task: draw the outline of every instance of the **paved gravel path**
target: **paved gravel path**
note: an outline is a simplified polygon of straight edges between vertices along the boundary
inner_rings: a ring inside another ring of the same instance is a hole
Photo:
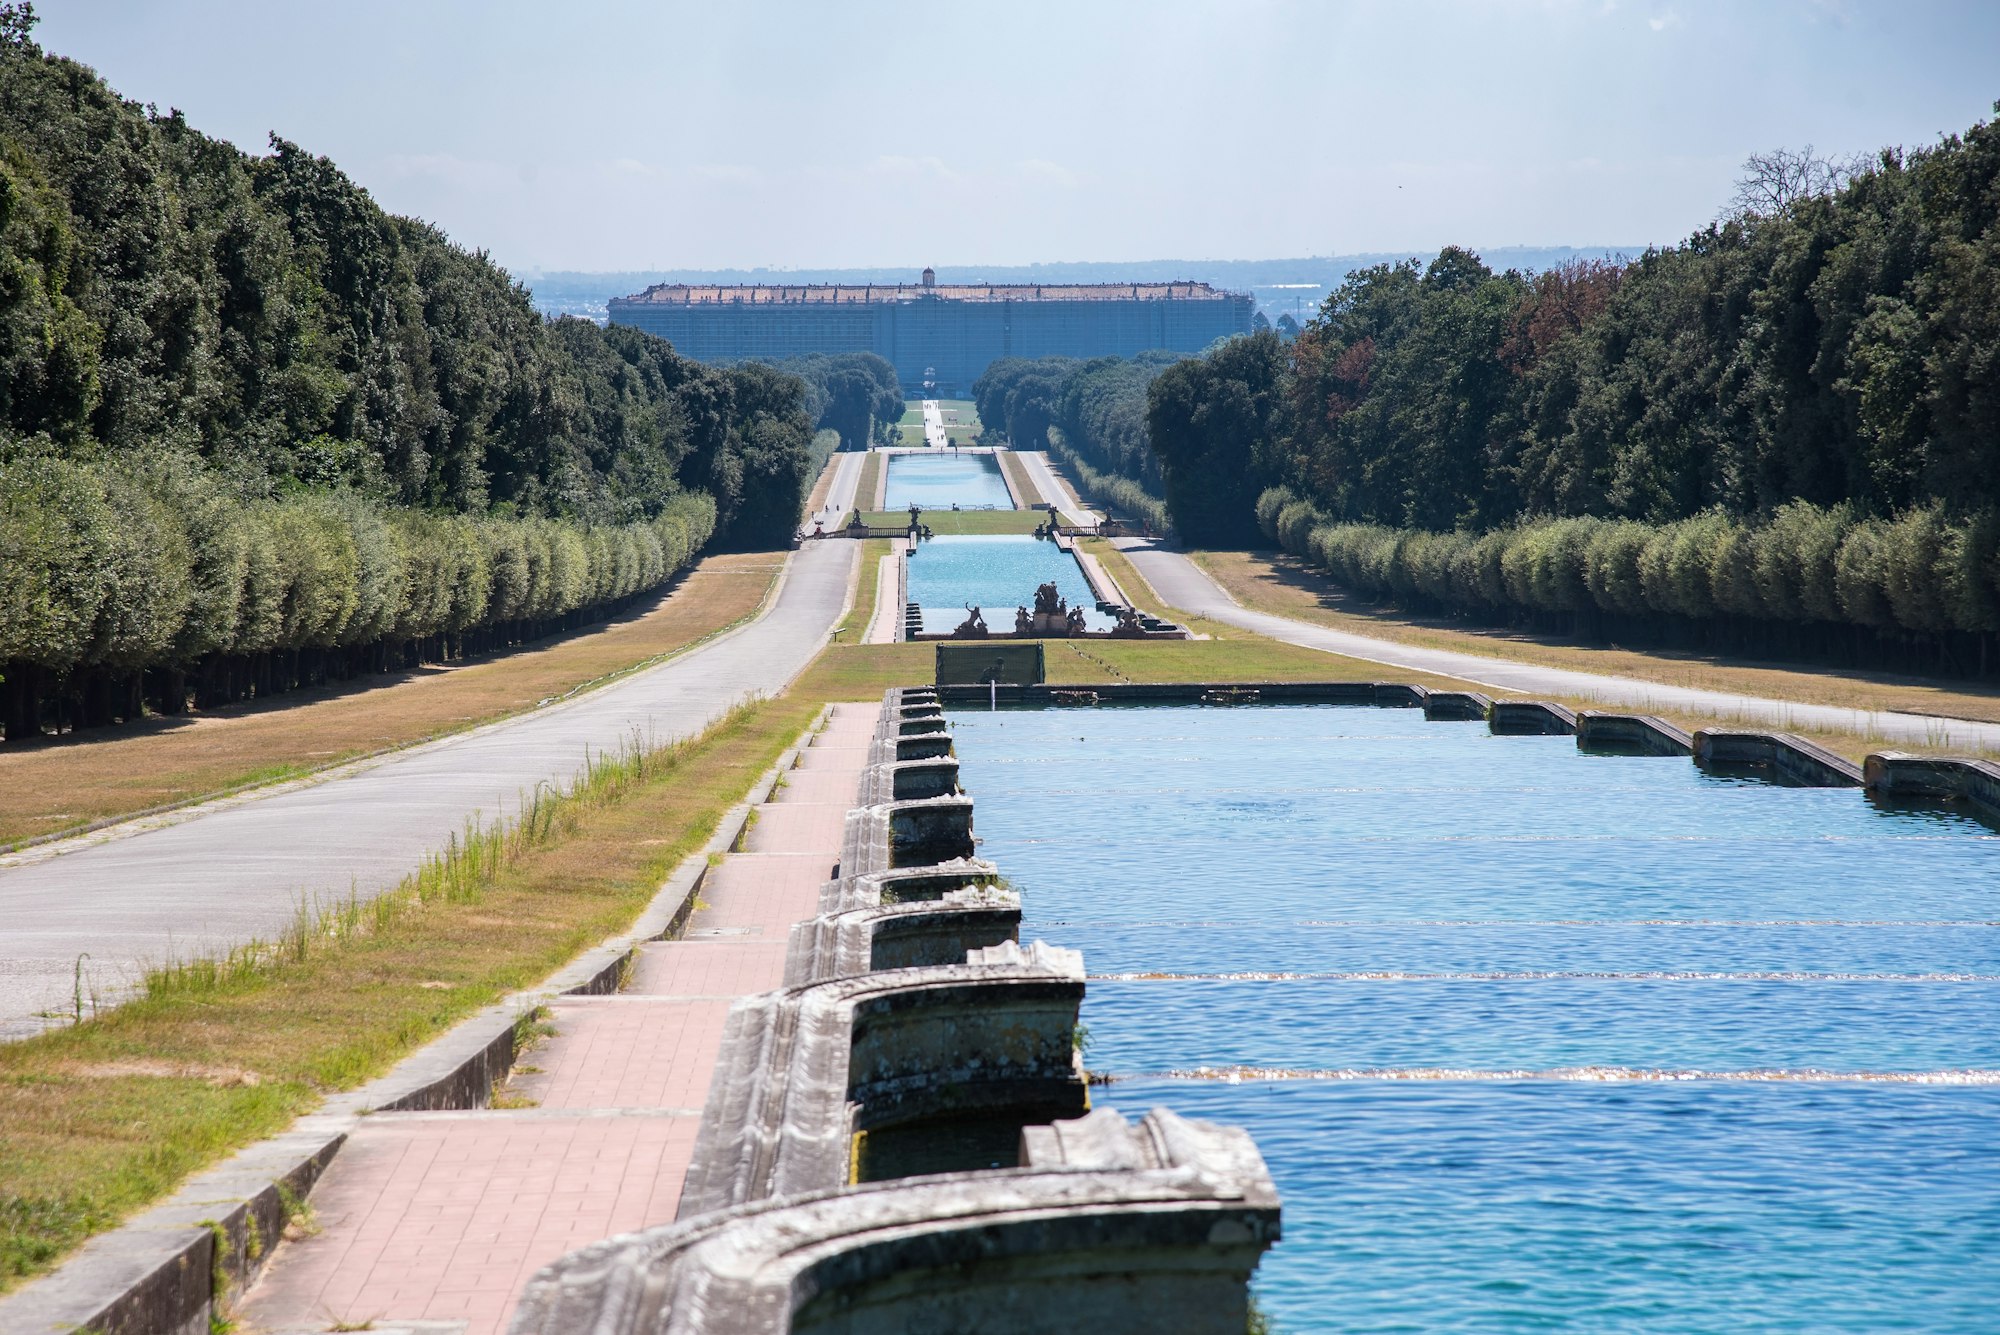
[[[1082,523],[1093,524],[1101,521],[1102,515],[1088,508],[1071,486],[1054,472],[1044,451],[1017,452],[1016,456],[1023,464],[1035,488],[1045,500],[1055,503],[1063,514]]]
[[[1115,541],[1169,606],[1288,643],[1383,664],[1388,667],[1451,676],[1489,687],[1538,695],[1577,697],[1636,710],[1702,713],[1754,727],[1840,730],[1878,736],[1886,750],[1899,742],[1965,747],[2000,747],[2000,724],[1895,712],[1856,710],[1660,684],[1632,678],[1545,667],[1463,652],[1422,647],[1330,628],[1244,608],[1185,555],[1140,538]]]
[[[738,997],[782,987],[789,928],[817,913],[820,889],[836,864],[880,706],[842,705],[758,815],[745,844],[708,873],[684,939],[646,943],[628,986],[613,995],[561,996],[551,1007],[555,1037],[532,1053],[533,1073],[517,1072],[508,1092],[533,1106],[461,1111],[371,1114],[350,1137],[312,1192],[316,1231],[281,1244],[243,1302],[241,1314],[255,1330],[326,1331],[336,1322],[406,1330],[411,1322],[465,1323],[462,1335],[500,1335],[528,1278],[545,1263],[613,1234],[673,1221],[731,1004]]]
[[[32,849],[0,867],[0,1038],[20,1038],[43,1028],[42,1012],[70,1012],[79,956],[88,986],[112,998],[147,965],[279,934],[300,905],[358,893],[366,897],[393,885],[470,820],[508,816],[540,782],[565,783],[591,754],[615,749],[635,736],[661,742],[692,735],[753,694],[774,694],[792,680],[820,650],[848,600],[859,545],[838,540],[808,543],[790,557],[777,600],[752,623],[668,662],[558,705],[303,781]],[[850,509],[860,455],[841,459],[828,509]]]

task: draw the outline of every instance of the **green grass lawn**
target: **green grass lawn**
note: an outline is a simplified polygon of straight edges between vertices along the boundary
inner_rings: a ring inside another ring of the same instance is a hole
[[[937,535],[1031,534],[1038,525],[1046,522],[1046,514],[1035,511],[968,510],[964,511],[924,510],[921,519]],[[872,527],[908,528],[908,510],[867,512],[861,515],[862,521]]]
[[[973,445],[983,428],[973,401],[964,399],[939,400],[940,410],[945,418],[946,435],[955,445]],[[904,412],[898,421],[900,445],[921,448],[926,444],[923,429],[922,399],[906,399]]]

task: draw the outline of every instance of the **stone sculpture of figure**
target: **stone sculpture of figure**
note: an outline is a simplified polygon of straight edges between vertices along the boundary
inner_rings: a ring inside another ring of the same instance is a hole
[[[1025,606],[1017,607],[1017,614],[1015,624],[1015,634],[1020,635],[1027,635],[1033,632],[1033,619]]]
[[[1035,596],[1035,611],[1037,615],[1060,616],[1067,611],[1056,583],[1052,581],[1038,586]]]
[[[909,506],[910,522],[910,527],[913,529],[920,527],[921,517],[921,507],[917,504],[913,503]]]
[[[1140,622],[1140,614],[1136,608],[1127,606],[1118,609],[1116,625],[1110,633],[1114,638],[1143,638],[1146,633]]]
[[[975,606],[967,605],[968,617],[953,630],[952,638],[985,638],[990,634],[980,609]]]
[[[1086,633],[1086,623],[1084,609],[1079,605],[1069,609],[1067,619],[1067,633],[1074,636]]]
[[[927,525],[921,526],[921,538],[924,540],[931,540],[934,536],[932,529]]]

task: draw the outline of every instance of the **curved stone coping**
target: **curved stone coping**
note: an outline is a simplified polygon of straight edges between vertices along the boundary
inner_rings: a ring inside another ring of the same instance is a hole
[[[1189,1335],[1238,1335],[1246,1328],[1248,1276],[1280,1234],[1279,1200],[1262,1160],[1244,1132],[1192,1122],[1156,1108],[1134,1129],[1112,1111],[1023,1133],[1028,1168],[951,1174],[776,1198],[593,1244],[544,1267],[530,1280],[511,1324],[513,1335],[798,1335],[808,1332],[951,1331],[966,1335],[1038,1335],[1087,1328],[1099,1335],[1135,1335],[1170,1330]]]
[[[1863,770],[1866,788],[1889,795],[1965,801],[1984,821],[2000,824],[2000,764],[1991,761],[1960,758],[1918,756],[1897,752],[1885,752],[1866,755]]]
[[[1002,703],[1039,705],[1086,704],[1091,701],[1067,697],[1094,696],[1098,704],[1202,703],[1210,698],[1249,697],[1261,703],[1421,706],[1428,689],[1410,682],[1291,682],[1151,683],[1117,682],[1090,683],[1080,691],[1075,684],[998,685],[997,700]],[[994,695],[987,685],[948,684],[935,688],[939,701],[946,705],[986,705]]]
[[[885,705],[879,717],[873,736],[877,738],[904,735],[917,735],[924,732],[947,730],[942,707],[935,701],[912,701],[893,705]]]
[[[943,862],[842,877],[824,884],[820,896],[819,911],[822,916],[898,902],[934,901],[958,889],[989,885],[1001,879],[994,863],[976,858],[960,858]]]
[[[1794,734],[1754,730],[1699,730],[1692,735],[1694,763],[1706,768],[1717,765],[1745,764],[1767,766],[1783,777],[1802,786],[1860,786],[1865,782],[1862,770],[1844,758]]]
[[[1579,748],[1635,749],[1645,754],[1671,756],[1692,755],[1693,744],[1691,735],[1672,724],[1653,716],[1626,714],[1584,709],[1576,714],[1576,735]]]
[[[973,856],[973,800],[961,794],[924,799],[881,803],[852,810],[847,814],[839,872],[846,877]]]
[[[1423,700],[1423,710],[1427,720],[1466,721],[1486,721],[1494,704],[1491,698],[1479,692],[1426,691]]]
[[[785,979],[789,987],[876,971],[960,964],[972,950],[1017,940],[1022,911],[1019,895],[996,887],[966,887],[947,892],[936,899],[858,906],[793,925],[789,939]]]
[[[894,970],[807,984],[740,1000],[731,1009],[679,1207],[680,1218],[793,1192],[831,1190],[851,1180],[854,1133],[950,1116],[1015,1114],[1025,1123],[1081,1113],[1087,1101],[1073,1036],[1085,985],[1081,954],[1036,943],[1025,950],[1012,942],[971,952],[963,965]]]
[[[1553,702],[1532,700],[1496,700],[1488,714],[1489,729],[1496,735],[1574,735],[1577,731],[1577,716],[1569,708]]]
[[[944,756],[882,762],[863,770],[858,793],[859,802],[865,806],[901,800],[912,800],[953,795],[960,792],[959,762],[955,756]]]
[[[892,763],[900,761],[950,756],[954,754],[953,736],[948,731],[893,738],[877,738],[870,745],[869,764]]]

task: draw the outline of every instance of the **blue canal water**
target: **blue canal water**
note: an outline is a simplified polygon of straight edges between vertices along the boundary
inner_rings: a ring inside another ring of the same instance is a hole
[[[942,453],[932,454],[895,454],[886,459],[885,510],[902,510],[914,504],[926,509],[1013,509],[1014,505],[996,459],[992,454]]]
[[[1023,892],[1030,935],[1083,949],[1089,973],[1087,1064],[1116,1078],[1096,1099],[1134,1115],[1155,1104],[1250,1130],[1283,1193],[1285,1241],[1265,1259],[1256,1287],[1279,1331],[1994,1331],[2000,1322],[2000,838],[1949,810],[1880,806],[1854,790],[1793,789],[1703,774],[1685,759],[1588,756],[1568,738],[1493,738],[1481,724],[1427,723],[1416,710],[1242,707],[953,712],[951,720],[985,855]]]
[[[1051,542],[1027,535],[945,536],[922,542],[908,561],[908,598],[921,606],[926,633],[946,633],[965,619],[967,605],[979,606],[990,629],[996,632],[1013,630],[1017,608],[1034,606],[1036,588],[1053,580],[1069,605],[1083,604],[1090,629],[1109,629],[1115,621],[1094,611],[1094,599],[1075,559]]]

